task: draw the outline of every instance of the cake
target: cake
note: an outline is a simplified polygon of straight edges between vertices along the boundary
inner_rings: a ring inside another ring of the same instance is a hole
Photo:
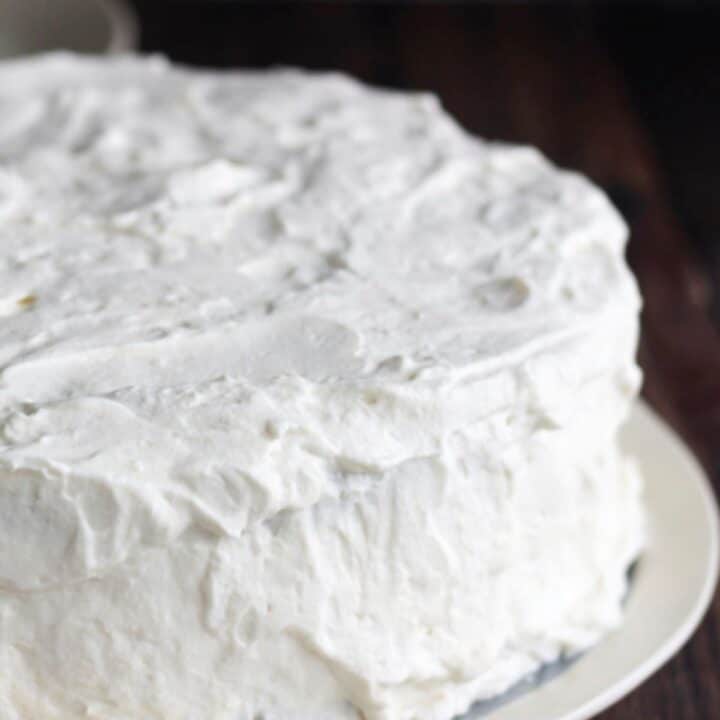
[[[458,126],[433,96],[373,89],[342,75],[283,70],[225,73],[184,69],[157,58],[82,59],[62,54],[4,63],[0,71],[0,720],[448,720],[479,699],[497,695],[545,663],[586,650],[621,622],[628,569],[643,546],[642,483],[616,439],[641,383],[635,356],[640,298],[623,256],[627,228],[602,192],[579,175],[558,170],[533,149],[479,140]]]

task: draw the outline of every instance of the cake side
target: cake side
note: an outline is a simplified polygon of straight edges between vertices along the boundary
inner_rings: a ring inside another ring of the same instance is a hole
[[[190,72],[148,59],[89,60],[52,56],[0,66],[0,107],[8,120],[0,129],[0,468],[0,691],[12,700],[7,717],[184,718],[298,720],[448,718],[477,698],[495,695],[545,660],[589,646],[620,621],[626,569],[643,543],[638,479],[618,453],[615,436],[637,392],[637,290],[622,258],[626,229],[603,195],[582,178],[558,171],[533,150],[481,142],[458,128],[431,97],[378,92],[336,74]]]

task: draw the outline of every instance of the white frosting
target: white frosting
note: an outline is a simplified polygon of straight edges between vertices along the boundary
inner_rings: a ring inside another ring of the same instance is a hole
[[[482,142],[461,130],[430,96],[375,91],[345,77],[288,71],[222,74],[175,69],[158,59],[83,60],[57,55],[0,66],[0,698],[0,720],[76,720],[445,720],[477,698],[494,695],[547,659],[587,647],[619,622],[627,568],[643,542],[638,478],[616,450],[616,433],[639,387],[635,352],[639,297],[622,255],[627,230],[602,193],[581,177],[555,169],[534,150]]]

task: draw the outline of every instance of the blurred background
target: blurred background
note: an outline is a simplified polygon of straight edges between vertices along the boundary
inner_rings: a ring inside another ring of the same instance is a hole
[[[289,3],[201,0],[0,0],[0,57],[51,47],[69,47],[91,52],[145,51],[162,53],[187,64],[220,67],[264,67],[290,65],[347,71],[369,82],[398,88],[432,90],[469,130],[490,138],[536,145],[557,164],[584,172],[605,188],[625,216],[633,232],[628,254],[645,298],[641,363],[645,372],[645,396],[689,442],[720,488],[720,119],[720,7],[711,4],[683,3],[524,5],[512,3]],[[701,631],[672,663],[617,707],[601,715],[603,720],[710,720],[720,717],[720,605],[717,600]]]

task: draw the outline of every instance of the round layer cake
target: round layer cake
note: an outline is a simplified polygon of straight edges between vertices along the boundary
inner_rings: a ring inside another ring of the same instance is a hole
[[[638,391],[640,375],[634,361],[640,300],[622,256],[627,229],[604,195],[581,176],[557,170],[535,150],[481,141],[459,127],[432,96],[374,90],[342,75],[289,71],[214,73],[175,68],[160,59],[85,60],[57,55],[0,66],[0,679],[0,720],[447,720],[477,699],[496,695],[546,661],[587,648],[620,622],[628,568],[643,543],[639,478],[617,446],[617,433]]]

